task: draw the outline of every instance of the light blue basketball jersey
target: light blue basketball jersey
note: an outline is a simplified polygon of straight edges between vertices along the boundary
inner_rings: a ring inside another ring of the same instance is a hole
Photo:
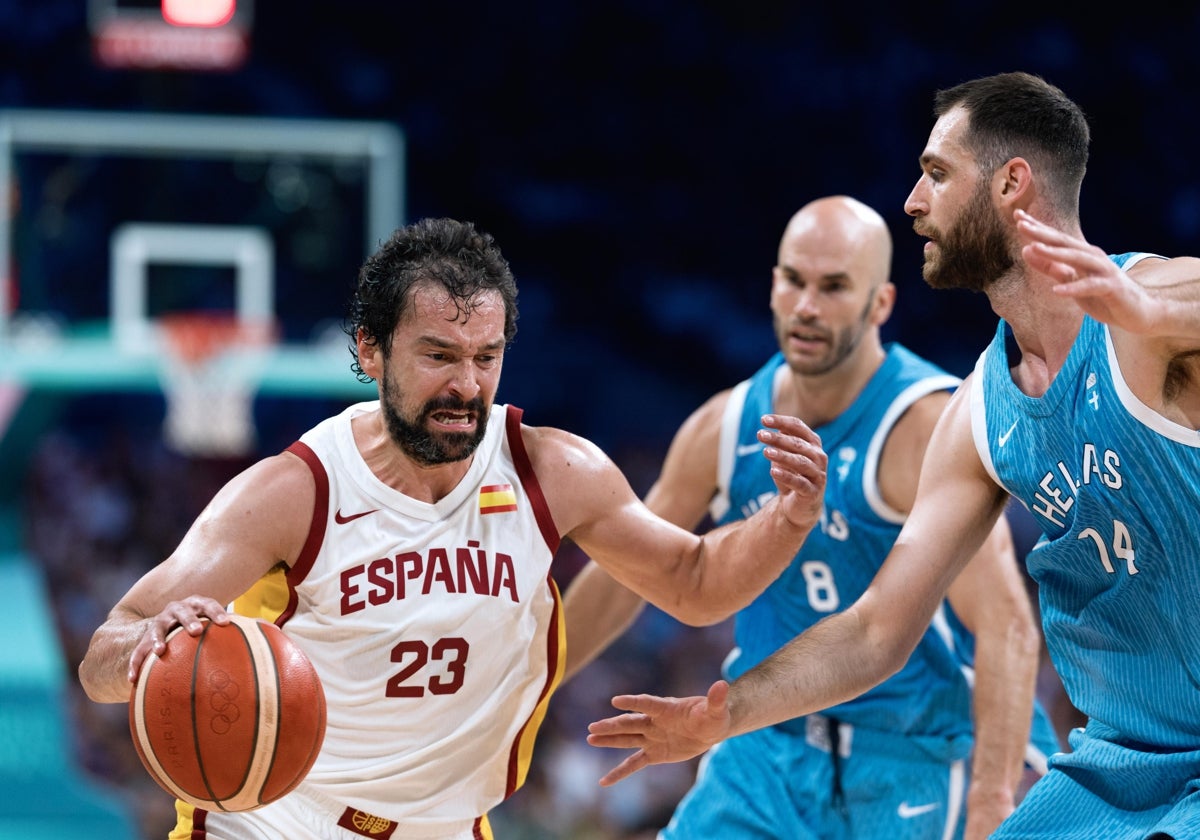
[[[833,422],[815,429],[830,459],[822,518],[788,568],[756,600],[736,615],[734,626],[735,652],[726,665],[730,679],[739,676],[821,619],[852,604],[863,593],[891,549],[905,516],[889,507],[880,496],[876,476],[881,449],[896,420],[917,400],[935,391],[955,389],[960,380],[896,344],[890,344],[885,361],[853,404]],[[958,651],[954,626],[947,618],[945,603],[902,671],[859,697],[828,710],[828,716],[853,725],[905,735],[926,735],[950,741],[955,758],[969,753],[971,731],[970,671],[966,651]],[[734,389],[724,416],[719,463],[719,488],[711,513],[720,524],[749,516],[777,492],[756,436],[763,414],[773,412],[778,377],[790,375],[782,354],[777,354],[753,376]]]
[[[1031,511],[1044,534],[1027,559],[1028,571],[1038,583],[1044,633],[1053,662],[1073,704],[1093,721],[1114,731],[1112,739],[1147,750],[1196,749],[1200,737],[1200,433],[1169,421],[1139,401],[1130,391],[1120,371],[1107,326],[1086,317],[1067,359],[1042,398],[1027,397],[1015,385],[1010,374],[1009,327],[1004,321],[977,364],[970,397],[976,447],[993,478]],[[1127,254],[1110,258],[1122,269],[1149,255]]]
[[[727,740],[707,755],[696,782],[680,804],[660,840],[719,837],[731,840],[866,838],[955,840],[964,833],[968,757],[973,741],[971,690],[974,639],[945,603],[902,671],[862,696],[815,715],[792,720]],[[955,389],[960,380],[892,343],[883,364],[850,407],[831,423],[816,429],[830,457],[822,518],[784,574],[734,619],[735,650],[725,668],[730,679],[740,675],[821,619],[850,605],[862,594],[891,549],[905,517],[882,501],[876,479],[882,446],[901,415],[919,399],[935,391]],[[722,523],[749,516],[777,492],[756,436],[764,413],[773,412],[779,382],[790,373],[782,354],[776,354],[756,374],[733,389],[723,417],[718,454],[718,493],[711,513]],[[1040,774],[1059,745],[1049,720],[1035,703],[1032,739],[1026,753],[1027,763]]]

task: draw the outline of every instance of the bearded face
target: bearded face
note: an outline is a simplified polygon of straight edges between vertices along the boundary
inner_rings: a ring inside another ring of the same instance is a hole
[[[389,435],[409,457],[419,464],[429,466],[462,461],[470,457],[484,437],[488,415],[488,408],[480,397],[465,401],[449,396],[437,397],[410,411],[406,410],[404,396],[386,369],[381,382],[381,407]],[[459,432],[430,428],[432,421],[442,426],[462,421],[470,430]]]
[[[925,219],[916,219],[914,229],[920,234],[933,237],[937,244],[936,249],[927,252],[922,275],[930,287],[937,289],[966,289],[972,291],[983,291],[993,282],[1010,271],[1015,263],[1006,228],[990,199],[988,180],[982,178],[956,223],[943,233],[931,227]]]
[[[837,368],[859,345],[870,327],[869,320],[874,300],[873,289],[864,306],[851,323],[840,326],[819,323],[817,319],[785,318],[775,313],[774,322],[778,341],[790,368],[798,374],[809,376],[823,375]],[[795,345],[797,339],[803,339],[806,348],[823,347],[823,350],[807,349],[802,353]]]

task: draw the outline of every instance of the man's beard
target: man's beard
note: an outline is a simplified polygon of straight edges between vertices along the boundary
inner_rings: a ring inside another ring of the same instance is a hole
[[[932,261],[927,256],[923,269],[923,276],[930,287],[937,289],[966,289],[972,291],[982,291],[1012,269],[1014,260],[1006,230],[991,202],[986,182],[982,182],[959,217],[959,221],[942,236],[937,238],[936,255]],[[914,221],[914,228],[920,234],[923,229],[920,218]]]
[[[874,301],[873,290],[856,323],[852,326],[840,331],[829,331],[829,351],[823,358],[811,360],[807,359],[799,360],[788,358],[789,367],[797,374],[807,376],[818,376],[828,373],[838,367],[855,349],[861,342],[868,329],[868,321]],[[780,348],[785,348],[791,326],[775,315],[775,325]]]
[[[426,403],[411,420],[401,415],[392,398],[394,391],[385,372],[382,382],[381,406],[389,435],[410,458],[424,466],[432,466],[465,460],[473,454],[484,436],[489,412],[480,397],[466,402],[448,396],[437,398]],[[426,427],[426,422],[433,413],[444,411],[471,411],[477,417],[474,432],[431,432]]]

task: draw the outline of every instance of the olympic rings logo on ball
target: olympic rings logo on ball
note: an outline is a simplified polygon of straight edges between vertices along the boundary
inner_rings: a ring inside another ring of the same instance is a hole
[[[207,682],[210,690],[209,703],[215,714],[210,719],[210,728],[218,735],[226,734],[232,729],[232,725],[240,718],[240,711],[235,701],[239,692],[239,685],[223,670],[218,669],[208,675]]]

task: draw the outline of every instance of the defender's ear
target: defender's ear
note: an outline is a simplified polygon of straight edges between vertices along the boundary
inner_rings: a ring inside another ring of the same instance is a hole
[[[1018,208],[1027,209],[1032,202],[1036,191],[1033,171],[1027,160],[1021,157],[1014,157],[996,170],[992,180],[992,190],[994,198],[1003,216],[1011,218],[1013,211]]]

